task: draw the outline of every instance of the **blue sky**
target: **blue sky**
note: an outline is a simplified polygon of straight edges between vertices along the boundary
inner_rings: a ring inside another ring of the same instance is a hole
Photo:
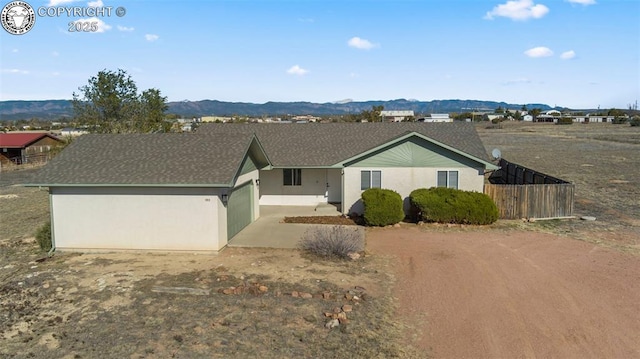
[[[640,98],[640,1],[634,0],[417,0],[325,1],[303,0],[273,1],[99,1],[27,0],[36,12],[43,6],[71,7],[113,6],[112,15],[93,19],[63,16],[55,17],[37,16],[35,26],[25,35],[12,35],[1,29],[0,100],[67,99],[100,70],[126,69],[140,89],[157,88],[171,101],[207,99],[238,102],[296,101],[331,102],[347,99],[358,101],[371,100],[414,99],[423,101],[453,99],[504,101],[512,103],[542,103],[573,108],[625,108]],[[98,32],[68,32],[70,21],[99,21]],[[115,8],[121,6],[127,10],[123,17],[115,16]]]

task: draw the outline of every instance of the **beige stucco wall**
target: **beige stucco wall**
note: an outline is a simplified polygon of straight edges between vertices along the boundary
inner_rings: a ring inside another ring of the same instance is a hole
[[[301,176],[301,186],[283,186],[283,169],[261,170],[260,172],[259,201],[260,205],[314,205],[327,202],[327,169],[302,169]]]
[[[146,188],[117,187],[103,188],[77,188],[55,187],[50,189],[54,239],[57,250],[175,250],[198,251],[217,251],[226,245],[226,212],[219,196],[220,190],[209,188]]]
[[[366,168],[348,167],[344,169],[344,192],[343,196],[344,200],[342,210],[346,214],[355,212],[361,214],[363,210],[361,199],[362,190],[360,189],[361,183],[361,170],[378,170],[382,171],[382,188],[394,190],[399,193],[405,202],[405,212],[409,207],[409,202],[408,197],[413,190],[420,188],[428,188],[437,186],[437,171],[459,171],[458,188],[462,190],[482,192],[484,181],[483,169],[479,168],[460,167],[458,168],[423,168],[419,167],[371,168]]]

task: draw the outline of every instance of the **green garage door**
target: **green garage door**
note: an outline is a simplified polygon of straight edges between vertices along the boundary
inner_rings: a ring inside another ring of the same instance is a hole
[[[252,222],[253,213],[252,194],[252,181],[246,184],[236,188],[233,191],[229,196],[227,207],[227,221],[228,241],[235,236],[235,235]]]

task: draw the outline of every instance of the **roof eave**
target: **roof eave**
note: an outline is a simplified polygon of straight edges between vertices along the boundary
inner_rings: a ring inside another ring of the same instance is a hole
[[[190,183],[182,184],[178,183],[156,184],[123,183],[105,183],[101,184],[95,183],[29,183],[21,185],[24,187],[148,187],[181,188],[229,188],[233,186],[225,182],[221,184],[215,183],[204,183],[206,184]]]

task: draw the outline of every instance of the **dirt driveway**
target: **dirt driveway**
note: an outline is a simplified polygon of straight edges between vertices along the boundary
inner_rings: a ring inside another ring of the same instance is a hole
[[[511,231],[437,232],[414,227],[369,230],[367,234],[368,251],[379,254],[386,253],[396,257],[392,272],[398,277],[394,296],[398,298],[400,315],[416,327],[414,341],[434,358],[490,357],[494,358],[523,357],[596,358],[640,358],[640,257],[565,237],[532,232]]]

